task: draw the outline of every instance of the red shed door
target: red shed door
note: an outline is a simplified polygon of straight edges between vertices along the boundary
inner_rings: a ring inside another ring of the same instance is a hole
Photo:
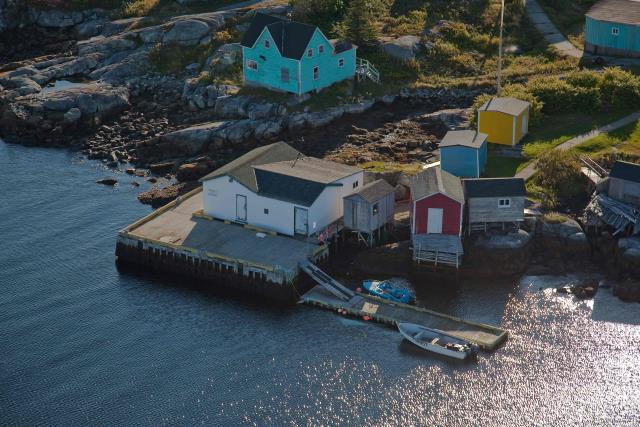
[[[443,218],[443,208],[428,208],[427,233],[430,234],[442,234]]]

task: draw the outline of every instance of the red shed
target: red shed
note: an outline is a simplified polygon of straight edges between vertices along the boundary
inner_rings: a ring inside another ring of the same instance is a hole
[[[411,225],[414,259],[419,262],[424,261],[429,261],[459,266],[462,253],[462,243],[460,237],[462,233],[462,217],[464,210],[464,195],[461,180],[457,177],[443,170],[439,167],[431,167],[414,176],[410,181],[411,197]]]

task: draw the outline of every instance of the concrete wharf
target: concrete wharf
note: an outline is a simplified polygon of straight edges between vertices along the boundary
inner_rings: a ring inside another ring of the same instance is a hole
[[[298,238],[279,235],[245,225],[226,222],[209,217],[202,213],[203,204],[202,189],[198,188],[155,211],[119,232],[116,247],[116,258],[118,262],[136,265],[154,270],[179,274],[216,285],[282,300],[296,301],[300,290],[309,286],[299,286],[301,277],[299,264],[308,260],[318,262],[328,257],[328,246]]]
[[[478,344],[484,350],[492,350],[498,347],[507,337],[507,331],[490,325],[469,321],[415,306],[388,301],[369,295],[359,293],[360,298],[353,298],[349,301],[339,298],[321,286],[316,286],[301,297],[300,303],[332,310],[346,310],[348,315],[359,317],[367,316],[374,321],[393,326],[398,322],[409,322],[440,330],[452,336]]]

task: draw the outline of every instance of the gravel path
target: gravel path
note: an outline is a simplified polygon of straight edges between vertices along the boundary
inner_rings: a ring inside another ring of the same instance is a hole
[[[569,42],[566,38],[551,21],[547,15],[536,0],[525,0],[525,10],[529,19],[549,44],[557,49],[561,55],[579,58],[583,57],[583,51],[579,49]]]
[[[572,148],[578,145],[603,133],[611,132],[634,122],[640,119],[640,111],[637,111],[616,121],[577,136],[555,147],[554,149],[567,150]],[[514,177],[528,179],[535,173],[536,167],[536,161],[532,161],[523,169],[516,174]]]

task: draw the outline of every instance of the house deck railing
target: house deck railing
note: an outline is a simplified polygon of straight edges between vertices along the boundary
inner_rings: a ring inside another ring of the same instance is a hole
[[[359,82],[367,78],[368,78],[377,83],[380,83],[380,73],[371,62],[365,59],[357,57],[356,66],[356,75]]]

